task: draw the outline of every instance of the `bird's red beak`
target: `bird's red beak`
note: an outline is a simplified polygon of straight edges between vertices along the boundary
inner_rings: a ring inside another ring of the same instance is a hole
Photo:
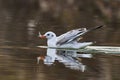
[[[46,38],[46,36],[42,35],[38,36],[41,38]]]

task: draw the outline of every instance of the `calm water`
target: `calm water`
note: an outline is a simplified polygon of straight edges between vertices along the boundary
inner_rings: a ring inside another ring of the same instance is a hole
[[[90,28],[105,23],[100,21],[99,17],[96,19],[96,17],[89,15],[86,16],[86,12],[81,13],[81,15],[79,15],[76,11],[75,16],[76,17],[71,16],[75,14],[71,13],[73,14],[62,14],[61,17],[51,17],[52,14],[50,12],[49,14],[40,12],[39,10],[35,10],[30,8],[32,10],[28,10],[28,8],[22,9],[21,7],[17,7],[13,9],[12,7],[9,8],[10,4],[5,3],[7,4],[1,7],[0,5],[0,80],[120,80],[120,55],[98,54],[99,53],[94,54],[90,54],[78,53],[74,51],[63,51],[52,49],[47,49],[37,48],[36,46],[42,45],[46,45],[46,40],[40,39],[38,37],[38,33],[40,30],[42,34],[49,30],[53,31],[58,35],[59,35],[69,30],[81,27],[85,27]],[[97,42],[93,45],[117,46],[120,46],[120,28],[119,23],[108,23],[107,25],[99,30],[98,30],[85,35],[82,41],[90,41]],[[65,17],[64,15],[70,15]],[[96,21],[93,21],[94,18]]]
[[[120,72],[119,70],[120,66],[120,59],[119,55],[95,54],[91,54],[93,55],[87,54],[91,57],[88,57],[80,56],[80,53],[72,52],[68,51],[68,53],[68,55],[64,54],[67,53],[67,52],[63,51],[50,50],[39,48],[38,48],[35,46],[42,45],[46,45],[46,40],[40,40],[37,36],[37,32],[34,27],[29,30],[30,29],[24,30],[20,30],[20,29],[16,27],[13,31],[10,31],[9,28],[1,30],[0,33],[1,31],[0,54],[0,76],[1,80],[7,80],[5,79],[12,80],[37,80],[57,80],[55,79],[62,80],[107,80],[119,80],[120,78],[119,76]],[[100,42],[99,40],[103,40],[103,37],[102,39],[98,37],[97,38],[98,34],[93,34],[93,36],[91,35],[92,37],[95,36],[95,38],[93,38],[97,41],[98,40],[98,45],[103,45],[102,41]],[[114,41],[110,41],[112,42],[104,45],[114,45],[118,44],[119,46],[119,43],[114,43]],[[87,40],[91,39],[92,41],[91,37],[88,37]],[[46,31],[45,29],[44,33]],[[62,31],[59,32],[62,33]],[[76,56],[77,54],[78,56],[78,57]],[[32,32],[33,30],[33,34]]]

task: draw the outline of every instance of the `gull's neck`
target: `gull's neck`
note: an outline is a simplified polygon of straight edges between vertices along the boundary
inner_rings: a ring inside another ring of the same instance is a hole
[[[57,37],[53,37],[53,38],[47,40],[47,45],[50,47],[56,47]]]

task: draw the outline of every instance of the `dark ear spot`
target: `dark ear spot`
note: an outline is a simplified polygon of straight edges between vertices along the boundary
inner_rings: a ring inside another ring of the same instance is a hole
[[[50,35],[53,37],[55,35]]]

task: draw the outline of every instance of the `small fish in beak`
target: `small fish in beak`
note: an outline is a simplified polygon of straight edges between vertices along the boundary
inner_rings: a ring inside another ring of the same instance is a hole
[[[40,31],[38,37],[43,38],[47,38],[45,37],[47,36],[41,35]]]

